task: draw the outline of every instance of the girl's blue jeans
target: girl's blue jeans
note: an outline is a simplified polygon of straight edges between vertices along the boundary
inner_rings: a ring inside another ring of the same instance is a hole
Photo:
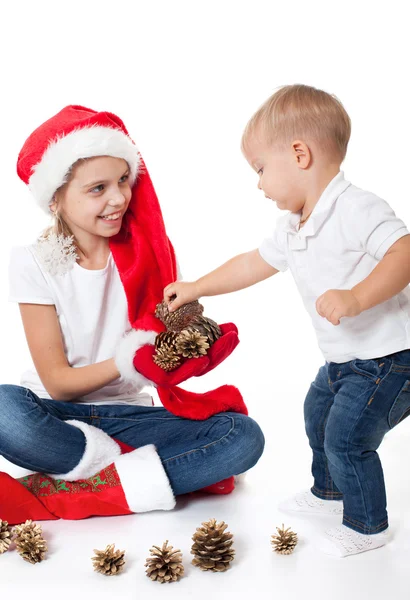
[[[377,450],[385,434],[394,427],[410,413],[410,349],[377,359],[363,360],[358,359],[340,364],[331,362],[321,368],[306,397],[304,408],[306,432],[313,452],[312,473],[315,480],[311,492],[321,499],[343,499],[343,524],[360,533],[369,534],[379,533],[388,527],[385,486],[382,467]]]
[[[81,430],[64,422],[70,419],[75,419],[100,428],[109,435],[135,448],[150,444],[155,444],[175,495],[182,494],[197,490],[247,470],[254,466],[262,454],[264,446],[264,436],[258,424],[246,415],[230,412],[217,414],[204,421],[197,421],[179,418],[160,407],[86,404],[41,399],[28,389],[12,385],[0,385],[0,454],[16,465],[36,472],[55,473],[68,472],[76,466],[84,453],[85,441]]]

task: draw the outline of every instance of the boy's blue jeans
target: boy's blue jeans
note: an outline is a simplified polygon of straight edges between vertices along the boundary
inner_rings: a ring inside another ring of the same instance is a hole
[[[304,408],[306,432],[313,452],[312,474],[315,480],[311,492],[321,499],[343,499],[344,510],[343,524],[360,533],[369,534],[379,533],[388,527],[385,486],[382,468],[377,450],[385,434],[394,427],[410,413],[410,349],[377,359],[355,360],[341,364],[330,362],[322,366],[306,397]]]
[[[70,419],[76,419],[99,428],[111,436],[135,448],[150,444],[155,444],[175,495],[194,491],[250,469],[260,459],[264,446],[264,436],[258,424],[247,416],[231,412],[221,413],[203,421],[197,421],[179,418],[160,407],[86,404],[41,399],[28,389],[12,385],[0,385],[0,454],[16,465],[36,472],[55,473],[68,472],[78,464],[84,452],[85,445],[83,432],[64,422]]]

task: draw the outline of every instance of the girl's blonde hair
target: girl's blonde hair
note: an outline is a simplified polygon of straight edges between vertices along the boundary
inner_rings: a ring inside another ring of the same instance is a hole
[[[88,159],[84,158],[76,161],[70,168],[65,177],[65,184],[55,192],[53,199],[56,204],[55,210],[52,215],[53,223],[42,232],[41,238],[47,238],[50,234],[61,235],[65,237],[72,237],[73,246],[84,254],[84,252],[78,243],[70,228],[59,211],[58,202],[58,197],[63,191],[65,187],[71,180],[76,166]]]
[[[319,143],[321,151],[335,155],[343,161],[345,157],[351,133],[351,121],[344,107],[337,97],[326,92],[303,84],[296,84],[282,87],[271,96],[258,110],[252,117],[246,126],[242,139],[241,145],[242,151],[246,154],[251,137],[258,136],[270,144],[284,145],[298,139]]]

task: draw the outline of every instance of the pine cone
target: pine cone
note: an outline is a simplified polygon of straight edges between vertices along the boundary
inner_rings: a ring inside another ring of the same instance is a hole
[[[160,319],[167,328],[168,331],[179,332],[186,328],[191,322],[195,318],[203,314],[204,307],[196,300],[194,301],[183,305],[175,311],[170,313],[166,302],[164,301],[157,305],[156,309],[155,316]]]
[[[206,337],[202,335],[197,331],[189,329],[185,329],[180,333],[176,342],[176,352],[186,358],[196,358],[200,356],[206,355],[206,351],[210,347]]]
[[[14,541],[18,552],[22,557],[25,560],[33,564],[40,562],[43,560],[48,549],[46,541],[42,537],[42,527],[28,519],[24,524],[19,525],[14,528],[12,532],[14,536]]]
[[[210,346],[218,339],[223,335],[219,326],[216,322],[209,318],[202,316],[197,317],[190,322],[189,328],[194,329],[200,333],[207,338]]]
[[[169,347],[175,347],[176,341],[179,335],[175,332],[167,331],[166,332],[162,332],[157,335],[155,339],[155,347],[158,349],[165,345]]]
[[[0,518],[0,555],[8,550],[11,543],[11,535],[9,527],[7,521],[2,521]]]
[[[298,538],[296,533],[291,530],[289,526],[285,531],[283,523],[281,529],[277,527],[278,535],[272,535],[271,543],[274,551],[280,554],[286,555],[291,554],[294,550],[298,542]]]
[[[92,557],[95,572],[96,571],[107,576],[118,575],[123,570],[125,563],[124,557],[125,551],[115,550],[115,544],[109,544],[104,551],[94,549],[95,556]]]
[[[184,567],[182,563],[182,555],[179,549],[177,550],[173,550],[173,546],[168,545],[168,540],[166,540],[161,548],[154,546],[150,549],[151,557],[147,558],[145,563],[147,576],[153,581],[157,581],[161,583],[178,581],[184,575]]]
[[[224,531],[228,526],[223,522],[217,523],[215,519],[211,519],[210,521],[202,523],[202,527],[197,528],[192,538],[194,542],[190,553],[195,555],[192,564],[205,571],[210,570],[216,572],[222,572],[227,570],[234,559],[235,551],[232,546],[233,542],[233,534]]]
[[[156,349],[156,352],[153,358],[154,363],[158,365],[161,368],[166,371],[170,371],[176,368],[181,364],[181,360],[176,351],[175,346],[168,346],[168,344],[163,343],[160,347]]]

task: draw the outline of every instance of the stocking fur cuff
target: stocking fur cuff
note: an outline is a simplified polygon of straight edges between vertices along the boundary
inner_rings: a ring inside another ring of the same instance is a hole
[[[154,445],[149,444],[123,455],[115,461],[115,466],[119,475],[126,499],[130,510],[136,513],[144,512],[154,510],[171,510],[175,505],[175,498],[170,483],[158,454]]]
[[[157,333],[153,331],[135,330],[133,329],[122,338],[117,349],[115,356],[115,363],[121,375],[125,380],[132,381],[137,386],[139,391],[146,386],[152,386],[153,382],[147,379],[134,368],[133,361],[135,354],[141,347],[147,344],[154,344]]]
[[[63,474],[48,474],[54,479],[62,479],[68,481],[73,481],[90,478],[116,460],[121,454],[120,446],[108,435],[103,431],[95,427],[78,420],[69,420],[65,422],[78,428],[84,433],[86,444],[84,453],[78,464],[70,472]]]

